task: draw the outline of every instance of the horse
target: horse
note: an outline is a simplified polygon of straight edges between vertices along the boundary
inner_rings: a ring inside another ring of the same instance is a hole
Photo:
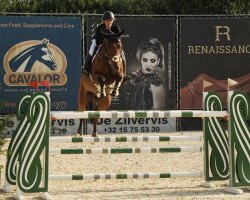
[[[42,43],[28,47],[19,53],[9,61],[9,65],[11,70],[14,72],[31,72],[31,70],[35,62],[38,61],[42,63],[47,66],[50,70],[54,70],[53,71],[57,69],[57,66],[55,61],[52,56],[52,54],[49,48],[48,47],[49,40],[45,38],[40,42]]]
[[[112,98],[119,95],[119,89],[123,80],[124,76],[124,67],[122,59],[122,54],[123,50],[121,41],[119,39],[121,35],[116,35],[112,34],[105,37],[103,44],[100,45],[93,59],[92,64],[92,73],[88,74],[89,75],[83,74],[81,75],[79,91],[78,92],[78,111],[85,111],[90,102],[94,104],[94,110],[100,111],[102,110],[106,110],[110,107]],[[93,132],[92,136],[95,137],[97,136],[97,131],[96,127],[97,125],[97,121],[96,117],[93,121]],[[82,135],[82,125],[84,125],[85,120],[80,118],[80,125],[79,123],[78,133]]]

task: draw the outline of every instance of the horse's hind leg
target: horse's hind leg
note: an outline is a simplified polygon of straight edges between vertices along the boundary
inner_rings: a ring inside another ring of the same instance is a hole
[[[87,92],[85,88],[84,90],[83,83],[83,77],[81,77],[80,87],[78,93],[78,110],[81,111],[85,111],[86,109],[87,104],[89,103],[90,99],[88,92]],[[83,135],[84,132],[86,135],[86,119],[80,119],[79,124],[78,131],[77,129],[77,134]]]
[[[82,135],[83,133],[83,129],[82,131],[83,123],[85,122],[81,121],[84,119],[80,119],[79,122],[78,131],[77,129],[77,134]]]
[[[80,119],[79,124],[78,131],[77,129],[77,134],[82,135],[80,136],[84,135],[87,135],[86,130],[86,119]]]

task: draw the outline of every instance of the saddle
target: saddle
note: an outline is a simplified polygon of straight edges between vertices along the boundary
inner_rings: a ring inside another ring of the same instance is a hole
[[[206,91],[211,92],[216,92],[220,97],[224,103],[224,107],[227,107],[227,96],[228,86],[228,82],[227,78],[226,80],[215,79],[205,74],[201,74],[186,86],[180,89],[180,109],[202,109],[202,102],[203,82],[204,80],[214,84],[206,88]],[[235,90],[239,90],[248,93],[250,93],[250,73],[238,78],[233,79],[238,83],[230,87],[230,89]]]

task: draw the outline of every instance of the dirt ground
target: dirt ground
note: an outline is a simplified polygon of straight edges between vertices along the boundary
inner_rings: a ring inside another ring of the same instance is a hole
[[[201,185],[203,178],[198,178],[184,178],[162,179],[105,180],[53,181],[49,181],[49,193],[54,200],[145,200],[192,199],[192,200],[203,199],[201,200],[209,199],[250,200],[250,188],[243,188],[244,195],[235,195],[224,192],[226,182],[214,182],[215,187],[211,188],[206,188]],[[114,173],[165,172],[203,171],[203,152],[193,153],[183,153],[147,154],[103,154],[81,155],[50,155],[49,174],[61,174],[102,173]],[[120,143],[97,143],[93,144],[89,143],[64,143],[50,142],[50,148],[79,148],[132,147],[152,147],[203,146],[202,141],[175,141],[170,142],[134,142]],[[182,132],[184,133],[158,134],[156,135],[201,135],[201,132]],[[5,193],[0,190],[0,199],[6,199],[11,200],[14,193]],[[25,194],[25,199],[40,199],[37,194]],[[2,155],[0,158],[0,165],[5,163],[5,159]],[[1,178],[1,188],[4,180],[3,172]],[[125,135],[116,135],[120,137]],[[147,135],[155,135],[147,133]],[[145,134],[136,134],[139,135],[145,135]]]

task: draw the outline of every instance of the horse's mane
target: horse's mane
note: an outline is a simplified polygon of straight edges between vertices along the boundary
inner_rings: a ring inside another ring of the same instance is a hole
[[[120,39],[116,37],[118,36],[112,34],[113,35],[107,36],[105,38],[103,44],[100,45],[96,53],[97,54],[99,53],[101,55],[105,54],[105,43],[116,43],[120,42]]]
[[[114,34],[116,33],[108,33],[102,32],[102,33],[105,37],[105,39],[109,42],[115,42],[115,43],[120,41],[120,37],[123,35],[124,31],[124,29],[118,33]]]

